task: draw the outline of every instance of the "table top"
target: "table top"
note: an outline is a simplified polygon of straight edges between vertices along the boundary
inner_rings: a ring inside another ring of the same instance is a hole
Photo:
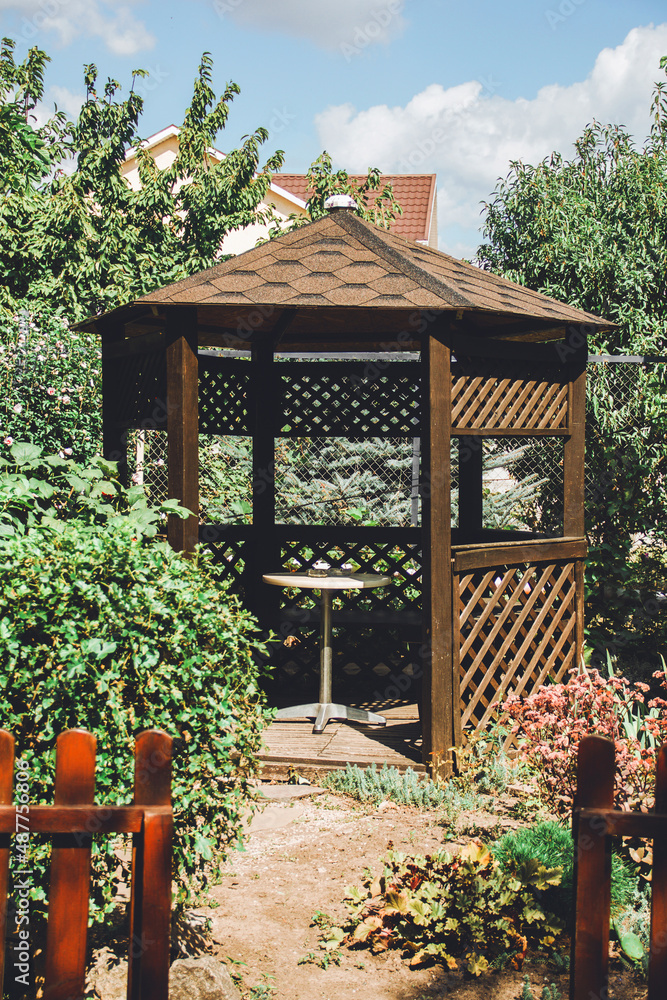
[[[281,572],[263,575],[263,581],[268,584],[286,587],[293,587],[306,589],[337,590],[363,589],[388,586],[391,582],[391,577],[379,574],[348,573],[341,575],[310,576],[302,572]]]

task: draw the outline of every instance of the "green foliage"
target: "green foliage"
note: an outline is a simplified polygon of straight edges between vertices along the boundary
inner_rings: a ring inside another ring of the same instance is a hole
[[[111,78],[98,90],[96,66],[84,67],[86,97],[76,121],[70,122],[58,112],[39,130],[30,124],[29,113],[42,94],[42,75],[47,56],[34,48],[18,66],[13,59],[13,43],[6,40],[0,56],[0,161],[5,189],[0,207],[0,308],[14,314],[21,303],[50,307],[74,319],[109,309],[157,287],[212,265],[219,257],[222,240],[230,232],[257,220],[257,208],[269,187],[271,174],[282,165],[283,152],[276,152],[260,167],[260,151],[269,134],[260,126],[219,163],[212,163],[208,152],[226,122],[239,86],[230,82],[219,99],[212,89],[212,59],[207,52],[202,56],[191,100],[181,127],[179,152],[171,167],[161,171],[141,143],[139,128],[144,99],[133,89],[137,77],[147,75],[141,69],[134,73],[129,94],[122,100],[119,83]],[[128,147],[136,148],[141,187],[135,192],[119,173]],[[66,159],[76,162],[73,172],[62,168]],[[19,183],[15,178],[30,178],[32,183]],[[22,128],[12,130],[18,118]]]
[[[18,315],[11,316],[0,313],[0,440],[10,444],[14,441],[29,441],[41,447],[45,453],[69,455],[78,460],[86,461],[99,451],[101,434],[101,352],[98,338],[73,331],[65,320],[47,311],[35,314],[22,309]]]
[[[562,994],[553,982],[551,985],[544,985],[540,996],[540,1000],[562,1000]],[[515,1000],[535,1000],[534,995],[530,987],[530,981],[527,975],[524,978],[521,994]]]
[[[565,919],[569,917],[572,906],[574,849],[571,831],[556,822],[546,821],[506,834],[492,847],[492,852],[502,870],[510,874],[522,872],[528,866],[538,864],[550,869],[558,869],[562,874],[560,881],[556,887],[544,886],[544,902],[546,907]],[[637,886],[637,873],[620,855],[615,852],[612,856],[611,896],[613,912],[617,912],[629,903]]]
[[[55,738],[70,727],[86,727],[97,736],[96,798],[99,802],[124,803],[132,800],[134,736],[144,728],[159,727],[178,738],[173,791],[176,830],[174,871],[181,903],[217,873],[227,845],[237,840],[252,795],[248,782],[256,770],[262,730],[268,717],[257,684],[255,624],[216,578],[205,552],[188,561],[160,541],[146,541],[158,528],[161,514],[142,505],[137,488],[125,492],[114,478],[114,467],[101,461],[88,469],[54,458],[42,459],[35,446],[14,444],[11,449],[17,468],[5,468],[0,477],[0,502],[6,531],[0,538],[0,725],[15,734],[18,755],[27,765],[33,802],[45,802],[52,795]],[[120,882],[127,881],[126,864],[108,838],[96,841],[92,881],[92,906],[97,917],[111,908]],[[34,899],[43,899],[47,865],[46,846],[31,838]],[[165,508],[176,515],[186,513],[172,503]]]
[[[536,166],[514,162],[485,207],[485,244],[477,251],[481,265],[519,283],[614,321],[619,326],[605,334],[597,334],[589,349],[597,353],[665,356],[667,247],[667,111],[665,82],[656,84],[652,102],[653,126],[643,149],[637,149],[625,127],[592,123],[575,144],[576,156],[569,162],[556,152]],[[620,641],[654,653],[666,639],[665,616],[650,615],[651,637],[644,637],[646,623],[636,600],[628,600],[629,591],[638,590],[642,599],[655,596],[655,573],[645,576],[649,560],[631,557],[632,535],[645,536],[662,551],[662,578],[667,560],[665,472],[667,465],[667,365],[639,368],[633,392],[620,392],[619,380],[626,376],[620,365],[600,366],[589,380],[589,403],[587,423],[587,465],[591,483],[587,507],[587,530],[591,544],[587,566],[588,621],[596,646]]]
[[[648,978],[648,972],[650,944],[651,908],[650,887],[645,883],[642,887],[636,885],[630,898],[626,901],[627,905],[614,917],[612,925],[623,953],[634,965],[644,978]]]
[[[14,442],[8,447],[9,459],[0,461],[0,537],[22,536],[34,528],[53,533],[63,532],[69,520],[76,519],[77,532],[84,533],[87,527],[102,525],[131,529],[136,537],[153,538],[165,525],[167,514],[186,518],[189,512],[172,499],[160,505],[149,506],[143,488],[138,485],[126,490],[118,481],[116,464],[97,457],[88,467],[58,456],[43,456],[39,446],[25,442]]]
[[[348,764],[344,770],[331,771],[322,778],[322,785],[334,791],[349,795],[363,802],[377,803],[385,800],[426,809],[434,809],[443,806],[448,798],[446,790],[440,785],[427,778],[421,778],[411,767],[400,773],[396,768],[385,765],[379,770],[374,764],[364,769]]]
[[[292,231],[311,221],[315,221],[328,213],[324,206],[328,197],[335,194],[347,194],[354,198],[357,204],[356,214],[362,218],[384,228],[389,229],[393,221],[404,212],[396,200],[391,182],[382,185],[380,168],[369,168],[365,178],[360,182],[354,177],[350,177],[346,170],[333,171],[331,156],[324,150],[321,155],[312,163],[307,172],[309,196],[307,202],[308,217],[291,215],[287,226],[280,220],[276,219],[270,231],[270,237],[274,238],[287,231]]]
[[[470,974],[478,976],[489,969],[492,962],[523,961],[527,948],[551,948],[560,933],[559,921],[544,911],[538,899],[538,892],[542,884],[558,882],[560,874],[537,865],[530,872],[508,875],[501,870],[488,850],[479,844],[471,843],[454,858],[444,852],[425,857],[410,857],[397,852],[388,852],[380,875],[367,874],[361,889],[350,888],[345,902],[351,917],[342,943],[370,947],[375,953],[400,947],[412,966],[436,960],[453,969],[461,962]]]

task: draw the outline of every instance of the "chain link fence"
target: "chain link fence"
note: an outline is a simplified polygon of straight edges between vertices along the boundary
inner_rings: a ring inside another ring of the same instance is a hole
[[[275,458],[276,520],[278,524],[415,526],[421,524],[420,477],[421,455],[420,438],[380,437],[363,440],[335,437],[276,438]],[[488,528],[513,527],[557,535],[563,531],[563,443],[561,438],[540,437],[523,443],[511,437],[483,440],[483,525]],[[248,437],[200,435],[200,486],[202,518],[211,523],[252,523],[252,440]],[[626,428],[637,419],[637,400],[648,384],[647,373],[657,372],[664,381],[666,358],[593,356],[588,366],[589,413],[603,405],[606,417]],[[168,497],[167,431],[157,430],[130,431],[127,445],[133,482],[143,484],[152,502],[159,503]],[[458,526],[458,446],[453,444],[451,456],[452,482],[452,524]],[[599,492],[599,470],[586,466],[586,499],[591,505]]]

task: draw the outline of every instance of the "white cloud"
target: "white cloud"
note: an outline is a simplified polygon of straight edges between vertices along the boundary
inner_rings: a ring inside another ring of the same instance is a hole
[[[16,40],[28,45],[39,44],[40,37],[45,33],[54,33],[60,45],[67,45],[80,35],[101,37],[111,51],[120,55],[130,55],[153,47],[155,39],[141,20],[136,19],[130,8],[134,0],[124,3],[117,3],[113,0],[0,0],[0,9],[17,11],[22,17]]]
[[[363,171],[372,164],[387,172],[438,172],[440,247],[452,251],[463,230],[468,234],[470,254],[479,242],[474,232],[480,224],[480,202],[489,197],[499,176],[506,176],[511,159],[537,163],[555,149],[569,157],[573,152],[572,143],[592,119],[626,125],[640,144],[650,128],[649,109],[654,82],[663,76],[658,59],[667,51],[667,25],[634,28],[618,47],[601,51],[588,78],[566,87],[555,83],[541,88],[534,98],[509,100],[501,96],[501,83],[472,81],[447,89],[434,82],[403,106],[376,106],[361,111],[348,104],[328,108],[315,117],[321,145],[330,152],[336,162],[349,170]]]
[[[402,31],[405,23],[402,16],[405,0],[279,0],[214,0],[214,8],[221,18],[229,17],[240,25],[250,25],[254,28],[273,30],[306,38],[325,48],[338,49],[349,59],[370,45],[387,41]]]

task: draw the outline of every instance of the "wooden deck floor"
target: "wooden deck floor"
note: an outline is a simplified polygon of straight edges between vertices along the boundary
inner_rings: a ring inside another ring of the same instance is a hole
[[[425,771],[421,759],[421,733],[417,705],[392,702],[384,705],[359,704],[353,707],[367,708],[383,715],[387,720],[387,725],[382,727],[346,722],[329,722],[322,734],[313,734],[313,723],[306,720],[273,722],[264,735],[265,750],[260,756],[262,763],[261,777],[265,779],[287,780],[290,767],[309,780],[317,780],[318,775],[326,771],[343,767],[348,763],[364,767],[372,764],[393,766],[400,770],[410,767],[419,772]]]

